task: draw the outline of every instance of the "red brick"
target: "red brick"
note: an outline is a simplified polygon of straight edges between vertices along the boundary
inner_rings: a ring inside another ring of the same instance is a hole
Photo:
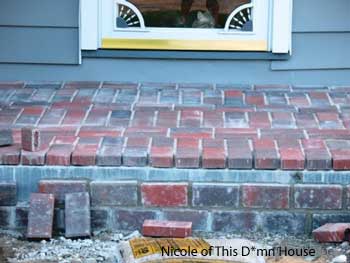
[[[180,120],[180,127],[200,127],[201,122],[202,118],[202,111],[194,110],[183,110],[181,111]]]
[[[72,154],[72,165],[87,166],[92,166],[96,164],[96,158],[98,147],[98,145],[92,144],[91,145],[85,144],[78,144]]]
[[[199,168],[200,162],[200,156],[199,141],[195,139],[183,138],[181,139],[177,139],[177,145],[175,157],[175,164],[177,168]]]
[[[350,170],[350,150],[335,150],[331,152],[333,161],[333,169],[336,170]]]
[[[174,207],[187,206],[188,202],[188,183],[142,183],[141,188],[142,202],[144,206],[168,207]]]
[[[258,208],[281,209],[289,209],[289,198],[290,190],[288,185],[269,184],[263,185],[265,184],[247,184],[241,186],[242,192],[242,203],[243,207],[252,208]]]
[[[282,148],[280,150],[281,164],[281,168],[284,170],[303,170],[305,167],[305,158],[303,153],[300,148]]]
[[[54,213],[54,195],[50,194],[42,194],[32,193],[30,197],[30,205],[28,217],[28,223],[27,238],[36,238],[40,239],[41,238],[45,239],[52,238],[53,217]]]
[[[176,221],[171,221],[149,220],[145,220],[143,224],[143,229],[142,231],[144,236],[159,237],[179,238],[183,238],[188,237],[192,235],[192,222]]]
[[[212,138],[213,130],[214,129],[208,128],[171,128],[170,131],[170,136],[174,138],[186,138],[197,139],[208,138]]]
[[[107,127],[101,127],[98,126],[94,127],[84,127],[80,129],[78,136],[81,137],[106,137],[104,136],[112,137],[116,137],[121,135],[122,131],[115,128]]]
[[[280,168],[280,159],[278,155],[274,141],[269,139],[262,139],[258,140],[254,140],[254,156],[255,160],[254,164],[256,169],[276,169]]]
[[[20,162],[20,158],[21,146],[17,144],[15,144],[15,145],[3,147],[0,147],[0,164],[3,165],[18,165]]]
[[[334,243],[332,242],[339,243],[344,242],[346,237],[346,233],[348,234],[350,230],[350,223],[328,223],[312,231],[314,237],[318,242],[325,243]]]
[[[203,142],[202,164],[203,169],[204,168],[212,169],[225,168],[226,166],[226,156],[225,149],[224,140],[216,139],[204,139]]]
[[[215,130],[215,138],[219,138],[228,139],[232,138],[233,139],[253,139],[258,137],[257,129],[249,128],[218,128],[216,129]]]
[[[249,126],[252,128],[269,128],[271,127],[271,123],[267,112],[249,112]]]
[[[49,165],[69,166],[71,163],[71,156],[74,149],[74,145],[64,144],[55,144],[51,146],[46,155],[46,164]]]
[[[42,193],[49,193],[54,195],[57,204],[63,204],[65,199],[65,195],[69,193],[86,192],[88,191],[88,186],[87,181],[83,180],[41,180],[39,183],[39,192]]]
[[[32,127],[28,127],[26,128],[22,128],[21,133],[22,142],[22,146],[23,150],[27,151],[34,152],[39,150],[41,145],[41,137],[39,129]]]
[[[69,238],[76,237],[89,237],[91,234],[91,226],[90,203],[90,198],[88,192],[83,192],[79,193],[69,193],[65,195],[65,236]]]

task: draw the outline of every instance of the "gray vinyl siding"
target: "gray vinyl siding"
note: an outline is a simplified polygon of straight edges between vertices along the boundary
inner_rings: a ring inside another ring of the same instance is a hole
[[[50,64],[78,64],[80,59],[79,42],[79,0],[0,0],[0,63],[27,63]]]
[[[78,27],[79,15],[78,0],[0,0],[0,80],[31,80],[35,81],[46,80],[101,80],[124,81],[178,82],[250,83],[282,83],[304,85],[350,85],[350,0],[294,0],[293,21],[293,45],[292,54],[289,59],[274,60],[264,59],[258,57],[246,59],[237,56],[227,60],[198,58],[189,56],[185,59],[173,58],[153,58],[149,55],[144,57],[140,56],[131,57],[93,56],[84,57],[81,65],[78,65],[79,57],[79,38]],[[29,4],[22,6],[22,11],[15,16],[8,15],[19,5],[27,2],[35,3],[34,7]],[[35,38],[33,33],[30,43],[16,43],[28,38],[31,33],[25,33],[26,28],[29,32],[33,32],[39,30]],[[4,38],[9,38],[8,34],[12,34],[11,47],[8,40],[5,44]],[[48,42],[40,41],[39,35]],[[34,11],[34,15],[29,14]]]
[[[271,70],[309,70],[322,69],[326,70],[337,69],[350,69],[350,0],[294,0],[293,25],[293,42],[292,55],[290,59],[286,61],[271,61]]]

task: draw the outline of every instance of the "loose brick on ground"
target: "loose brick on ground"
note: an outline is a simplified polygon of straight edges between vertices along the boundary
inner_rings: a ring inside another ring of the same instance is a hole
[[[90,203],[90,198],[88,192],[84,192],[80,193],[69,193],[65,195],[65,236],[69,238],[76,237],[87,237],[91,235],[91,226]]]
[[[179,238],[183,238],[191,236],[192,232],[192,222],[171,221],[151,220],[145,220],[144,224],[143,222],[143,227],[142,232],[144,236],[159,237]]]
[[[345,236],[348,235],[350,231],[350,223],[328,223],[314,230],[313,231],[312,233],[314,237],[318,242],[325,243],[334,243],[332,242],[340,243],[346,240],[344,239],[349,237]]]
[[[53,222],[54,208],[54,195],[50,194],[43,194],[33,193],[30,197],[30,206],[28,218],[28,222],[27,237],[29,238],[48,239],[52,237]]]

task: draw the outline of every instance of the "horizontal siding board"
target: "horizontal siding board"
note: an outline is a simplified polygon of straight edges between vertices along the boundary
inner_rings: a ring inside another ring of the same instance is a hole
[[[79,27],[79,0],[0,0],[0,25],[13,26],[30,26],[65,27]]]
[[[293,0],[293,32],[339,32],[350,31],[350,0]]]
[[[80,66],[52,65],[48,66],[38,64],[34,65],[24,64],[0,64],[0,81],[22,80],[35,81],[56,81],[79,80],[100,80],[138,82],[138,81],[155,82],[219,83],[242,84],[291,84],[312,86],[329,85],[350,85],[350,70],[323,70],[271,71],[269,61],[230,61],[180,60],[176,61],[172,60],[132,59],[117,59],[85,58]]]
[[[349,45],[350,41],[350,33],[293,33],[293,48],[292,46],[293,53],[290,59],[285,61],[272,61],[271,66],[272,70],[294,70],[317,69],[350,69],[350,49]]]
[[[74,28],[40,28],[18,27],[4,27],[0,26],[0,62],[19,63],[34,63],[57,64],[77,64],[79,61],[79,30]]]

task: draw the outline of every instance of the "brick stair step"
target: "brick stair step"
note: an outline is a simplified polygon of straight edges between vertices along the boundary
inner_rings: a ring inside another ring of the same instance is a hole
[[[164,237],[183,238],[191,236],[192,232],[192,222],[178,221],[171,221],[151,220],[145,220],[143,224],[143,235],[145,236],[160,237]]]

